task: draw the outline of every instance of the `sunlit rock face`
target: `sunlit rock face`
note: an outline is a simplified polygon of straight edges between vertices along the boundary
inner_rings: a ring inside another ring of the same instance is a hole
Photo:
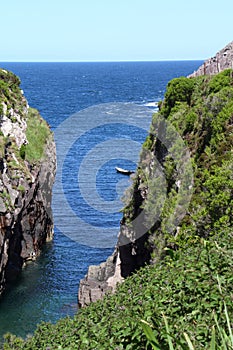
[[[217,52],[215,56],[210,58],[205,61],[203,65],[199,67],[199,69],[190,75],[188,76],[190,77],[194,77],[202,75],[213,75],[218,73],[228,68],[233,68],[233,40],[232,42],[228,44],[228,45],[218,52]]]

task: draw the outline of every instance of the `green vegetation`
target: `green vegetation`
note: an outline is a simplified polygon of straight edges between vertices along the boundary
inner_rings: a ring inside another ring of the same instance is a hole
[[[169,327],[169,331],[176,349],[181,349],[179,342],[187,349],[187,344],[184,336],[186,332],[195,349],[210,349],[209,344],[211,340],[213,328],[217,328],[215,318],[220,328],[228,330],[227,322],[224,311],[226,305],[229,317],[233,314],[232,291],[233,277],[232,273],[233,263],[233,237],[231,231],[222,231],[221,236],[225,238],[220,240],[218,236],[213,238],[212,242],[197,238],[193,242],[192,247],[188,246],[181,251],[171,252],[164,260],[156,265],[143,268],[127,279],[118,288],[116,295],[106,296],[103,301],[99,301],[82,310],[73,318],[66,318],[61,320],[55,325],[44,323],[40,325],[32,338],[28,338],[26,342],[8,335],[6,337],[5,350],[12,349],[56,349],[60,346],[64,349],[96,349],[100,350],[119,349],[151,349],[144,334],[141,320],[148,322],[151,326],[156,338],[162,349],[168,349],[167,331],[163,316],[165,314]],[[221,334],[216,331],[216,349],[221,342]]]
[[[25,187],[23,185],[19,185],[17,188],[17,190],[23,192],[24,194],[25,190]]]
[[[0,158],[3,158],[4,157],[5,147],[5,143],[6,141],[4,136],[2,135],[0,135]]]
[[[10,117],[12,124],[17,122],[16,114],[12,114],[12,109],[23,119],[27,119],[27,126],[26,135],[28,143],[21,146],[20,150],[18,150],[14,139],[10,139],[4,138],[1,134],[0,139],[0,154],[3,154],[5,145],[8,141],[8,153],[14,152],[17,159],[18,163],[14,160],[10,159],[9,162],[10,167],[17,169],[19,168],[23,169],[26,165],[21,160],[25,160],[32,164],[37,162],[43,159],[45,146],[46,146],[47,142],[51,135],[49,127],[45,121],[40,117],[39,113],[35,109],[29,108],[27,114],[27,103],[20,90],[20,81],[18,77],[11,72],[0,69],[0,115],[3,115],[3,104],[6,108],[5,114],[9,119]]]
[[[187,213],[179,225],[179,235],[175,237],[167,232],[167,223],[180,199],[176,181],[178,177],[179,170],[174,160],[153,135],[148,136],[142,150],[139,176],[141,180],[140,186],[144,186],[150,189],[147,198],[142,204],[147,213],[148,223],[152,222],[157,215],[156,203],[164,202],[164,191],[161,191],[158,178],[154,176],[159,165],[155,164],[148,180],[148,163],[144,158],[153,159],[154,155],[158,160],[161,153],[165,156],[160,161],[167,184],[167,195],[160,218],[161,222],[159,228],[150,230],[156,244],[159,235],[164,237],[164,245],[174,244],[180,247],[196,235],[207,238],[211,236],[215,228],[232,227],[233,209],[233,155],[232,151],[233,141],[233,127],[232,123],[233,109],[233,79],[231,70],[226,70],[216,76],[203,76],[193,79],[183,78],[176,78],[170,82],[163,102],[160,106],[160,112],[154,115],[152,123],[152,129],[158,129],[164,117],[179,131],[191,154],[194,176],[193,196]],[[134,219],[134,197],[125,209],[129,218]],[[174,234],[176,228],[169,227]],[[135,190],[138,185],[136,180],[134,184]],[[153,180],[155,184],[151,186]]]
[[[214,315],[215,324],[212,328],[211,335],[211,339],[208,345],[209,350],[215,350],[217,345],[216,342],[216,329],[217,329],[219,340],[218,344],[218,348],[223,349],[228,349],[233,348],[233,336],[229,317],[227,307],[224,301],[224,311],[227,323],[228,330],[228,334],[226,333],[224,328],[220,326],[218,321],[216,315]],[[167,342],[169,346],[169,350],[174,350],[174,339],[177,346],[181,349],[187,350],[187,348],[190,350],[194,350],[195,348],[190,338],[186,332],[184,332],[184,337],[186,341],[187,345],[179,341],[175,340],[174,336],[170,333],[170,329],[167,320],[166,316],[163,314],[164,323],[166,328],[165,337],[167,338]],[[147,322],[141,319],[143,330],[147,338],[149,343],[153,349],[158,350],[162,350],[165,348],[161,345],[160,345],[153,331],[152,326]],[[219,283],[219,285],[221,291],[221,286]]]
[[[22,145],[20,151],[21,157],[29,161],[29,162],[33,162],[38,161],[42,159],[44,155],[45,145],[46,147],[47,142],[51,136],[51,133],[48,124],[40,116],[38,111],[34,109],[30,108],[29,109],[27,121],[27,127],[26,136],[28,141],[28,145]]]
[[[172,80],[168,83],[166,92],[165,97],[165,101],[163,113],[166,116],[168,116],[171,110],[176,104],[178,102],[186,102],[189,106],[191,102],[191,98],[194,86],[194,81],[193,79],[189,79],[185,77],[180,77],[182,78],[176,78]]]
[[[0,115],[4,114],[3,113],[3,104],[4,102],[7,107],[7,112],[12,108],[16,110],[20,114],[22,118],[25,117],[24,112],[24,110],[26,106],[26,101],[22,96],[22,94],[20,88],[20,80],[16,75],[11,72],[1,69],[0,70]]]
[[[7,175],[11,180],[12,188],[15,190],[20,191],[23,197],[25,190],[24,186],[20,185],[19,179],[22,179],[26,181],[30,184],[32,181],[31,171],[33,167],[40,166],[45,154],[45,150],[51,137],[51,132],[46,122],[42,119],[37,111],[27,106],[27,102],[20,89],[20,79],[12,73],[6,70],[0,69],[0,120],[3,116],[8,118],[8,127],[9,125],[9,119],[13,127],[11,128],[16,130],[16,134],[21,135],[20,129],[25,130],[25,121],[27,124],[26,135],[23,134],[21,139],[18,143],[9,126],[9,134],[4,136],[2,128],[0,132],[0,149],[1,167],[7,174]],[[0,196],[3,200],[5,206],[9,211],[14,209],[14,199],[12,202],[9,188],[2,182]],[[27,140],[20,148],[19,144],[25,140]],[[5,134],[7,133],[5,129]]]
[[[4,203],[6,207],[7,208],[11,207],[11,199],[9,194],[4,188],[4,190],[0,192],[0,196],[4,201]]]
[[[65,318],[53,325],[49,323],[41,323],[33,336],[24,340],[8,334],[5,340],[4,349],[48,349],[138,350],[147,349],[207,349],[233,349],[232,323],[233,317],[233,229],[233,151],[233,77],[232,70],[227,70],[214,77],[204,76],[191,79],[182,77],[169,82],[164,101],[160,105],[160,111],[153,118],[151,131],[159,127],[165,119],[178,130],[190,151],[194,175],[193,195],[187,213],[179,223],[179,231],[171,220],[176,204],[182,205],[177,182],[179,167],[163,145],[151,134],[147,139],[141,154],[141,159],[134,183],[130,191],[130,199],[123,212],[127,223],[133,220],[137,211],[142,205],[145,210],[147,222],[152,223],[158,213],[160,200],[165,201],[158,223],[150,228],[150,243],[155,249],[152,255],[158,263],[144,267],[125,280],[114,295],[108,295],[103,299],[78,312],[74,318]],[[163,170],[166,182],[166,197],[161,189],[164,183],[156,175],[159,168]],[[138,189],[151,189],[145,199],[139,200]],[[154,163],[154,167],[150,167],[155,158],[159,161]],[[182,149],[176,143],[177,150]]]

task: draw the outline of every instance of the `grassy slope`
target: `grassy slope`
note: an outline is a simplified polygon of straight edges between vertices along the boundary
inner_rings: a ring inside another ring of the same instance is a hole
[[[188,213],[182,221],[179,235],[176,239],[161,230],[167,241],[181,248],[176,251],[169,250],[165,259],[154,266],[145,267],[126,280],[118,289],[117,293],[82,310],[72,319],[68,318],[59,321],[56,325],[46,324],[40,325],[33,337],[24,341],[8,334],[4,349],[129,349],[150,349],[142,329],[141,318],[150,323],[163,350],[168,348],[166,329],[161,313],[166,314],[176,349],[188,347],[184,337],[184,331],[188,334],[196,349],[210,349],[210,343],[216,316],[220,325],[228,333],[228,327],[224,311],[225,303],[228,309],[228,314],[231,320],[233,315],[232,298],[232,251],[233,246],[232,233],[232,202],[233,180],[232,176],[233,110],[233,85],[232,70],[227,70],[214,77],[200,77],[193,79],[181,78],[172,80],[168,85],[165,99],[160,108],[160,114],[176,126],[189,148],[192,155],[195,183],[194,192]],[[167,157],[165,161],[166,179],[170,186],[169,197],[165,207],[171,210],[177,195],[174,183],[177,169],[173,167],[172,161]],[[156,140],[151,136],[145,142],[144,149],[154,152]],[[217,348],[221,348],[221,332],[216,331],[216,339],[211,339]],[[154,238],[156,241],[156,232],[151,232]],[[162,217],[166,217],[165,211]]]
[[[28,143],[23,150],[21,148],[21,155],[24,150],[25,152],[25,159],[31,163],[43,160],[45,146],[51,137],[51,132],[47,123],[41,117],[38,111],[34,109],[30,108],[29,109],[27,120],[27,128],[26,135]]]
[[[0,133],[0,155],[4,158],[4,149],[5,145],[11,143],[11,145],[8,145],[9,153],[14,152],[16,157],[24,169],[24,160],[28,161],[31,165],[43,159],[45,146],[51,134],[48,124],[42,119],[37,110],[31,108],[27,109],[27,103],[20,89],[20,79],[12,73],[8,71],[0,69],[0,115],[3,115],[3,102],[7,107],[6,111],[7,117],[11,119],[12,123],[16,122],[14,114],[12,114],[12,110],[19,115],[22,119],[26,119],[27,125],[26,135],[28,143],[27,145],[22,145],[21,149],[17,149],[14,138],[9,139]]]

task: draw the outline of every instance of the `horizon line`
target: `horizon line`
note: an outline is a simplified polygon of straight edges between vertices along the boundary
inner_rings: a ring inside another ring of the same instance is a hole
[[[72,60],[37,60],[39,61],[33,60],[6,60],[0,61],[0,63],[125,63],[130,62],[128,63],[135,62],[170,62],[189,61],[203,61],[206,59],[162,59],[158,60],[82,60],[78,61]]]

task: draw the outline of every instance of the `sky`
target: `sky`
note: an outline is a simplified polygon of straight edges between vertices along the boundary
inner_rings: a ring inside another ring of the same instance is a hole
[[[232,26],[233,0],[223,0],[219,3],[212,0],[158,0],[36,0],[2,0],[0,8],[1,13],[0,30],[0,61],[86,61],[149,61],[172,60],[201,60],[211,57],[233,39]]]

